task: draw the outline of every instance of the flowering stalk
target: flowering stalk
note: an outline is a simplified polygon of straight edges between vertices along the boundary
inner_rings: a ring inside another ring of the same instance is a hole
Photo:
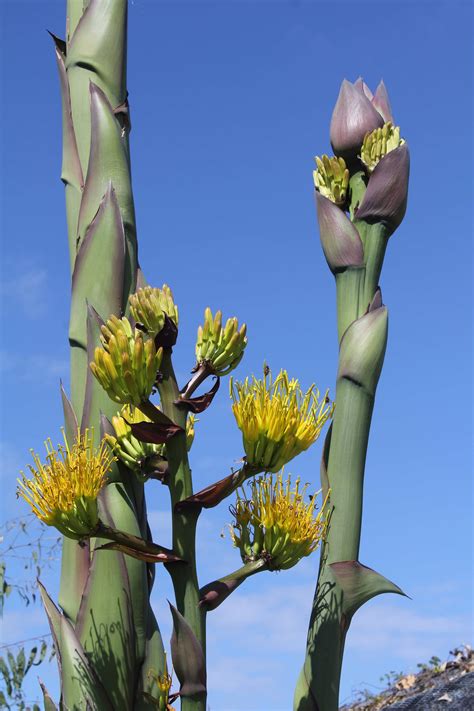
[[[294,700],[294,711],[337,711],[340,679],[345,639],[352,617],[360,606],[373,596],[386,592],[403,593],[398,587],[379,574],[359,563],[359,558],[365,461],[376,390],[383,363],[387,339],[388,317],[378,285],[388,240],[403,218],[406,207],[409,159],[407,146],[393,124],[387,93],[382,82],[374,97],[361,79],[353,85],[344,80],[331,123],[331,141],[339,161],[339,174],[344,166],[340,162],[345,158],[350,171],[348,198],[344,205],[339,201],[341,190],[335,191],[320,168],[315,184],[320,233],[323,250],[336,282],[338,334],[340,344],[334,421],[326,439],[321,466],[321,481],[324,493],[330,489],[329,520],[309,627],[305,662],[297,683]]]

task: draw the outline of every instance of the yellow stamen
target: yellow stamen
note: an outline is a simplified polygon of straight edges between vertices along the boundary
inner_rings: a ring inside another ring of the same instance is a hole
[[[269,370],[261,381],[254,377],[250,382],[248,378],[242,383],[230,381],[230,391],[233,402],[232,408],[238,427],[242,430],[244,447],[249,464],[271,472],[277,472],[289,461],[316,441],[326,420],[332,416],[334,406],[330,403],[327,392],[321,402],[319,398],[319,392],[313,384],[304,395],[297,379],[289,380],[287,372],[282,370],[273,383]]]

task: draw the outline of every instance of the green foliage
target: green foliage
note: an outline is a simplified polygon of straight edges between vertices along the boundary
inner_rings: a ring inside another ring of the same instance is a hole
[[[30,649],[27,658],[24,646],[20,646],[15,654],[12,649],[7,647],[5,656],[0,656],[0,673],[2,680],[2,690],[0,690],[0,708],[15,708],[19,711],[24,711],[27,707],[27,703],[23,686],[24,679],[32,667],[38,666],[45,660],[48,650],[48,644],[44,638],[39,645],[37,644]],[[33,704],[32,711],[40,710],[38,704]],[[52,649],[50,658],[55,653]]]

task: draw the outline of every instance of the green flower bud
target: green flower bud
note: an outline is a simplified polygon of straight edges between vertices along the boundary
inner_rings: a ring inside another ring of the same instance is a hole
[[[236,368],[243,356],[244,350],[247,344],[245,323],[239,328],[236,317],[228,319],[224,327],[222,325],[222,313],[218,310],[214,317],[210,309],[206,308],[205,313],[204,326],[199,326],[195,351],[198,366],[206,364],[215,375],[222,376],[227,374]]]
[[[132,329],[131,325],[127,318],[119,319],[113,315],[101,329],[101,340],[104,348],[96,347],[93,361],[90,366],[92,372],[112,400],[123,404],[138,405],[149,398],[156,380],[156,375],[161,363],[163,348],[157,350],[152,339],[144,340],[143,334],[136,329]]]
[[[314,184],[317,191],[337,205],[341,207],[345,205],[347,198],[347,194],[349,183],[349,171],[343,158],[339,157],[329,157],[325,154],[321,158],[316,155],[315,159],[317,166],[317,170],[313,171]]]
[[[178,326],[178,309],[174,302],[171,289],[167,285],[163,285],[162,289],[147,286],[138,290],[135,294],[130,295],[129,300],[131,313],[136,322],[142,325],[153,338],[161,331],[165,324],[165,314]]]

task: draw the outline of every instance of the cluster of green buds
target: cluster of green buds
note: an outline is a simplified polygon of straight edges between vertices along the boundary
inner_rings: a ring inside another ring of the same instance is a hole
[[[405,143],[404,139],[400,138],[400,127],[394,126],[391,122],[387,122],[380,128],[378,128],[366,134],[361,149],[360,159],[367,169],[368,173],[372,173],[376,166],[385,155],[391,151],[401,146]]]
[[[41,462],[39,456],[32,451],[34,466],[28,465],[33,478],[27,478],[22,471],[22,479],[18,481],[17,496],[22,497],[30,506],[34,514],[46,525],[53,526],[68,538],[80,540],[93,534],[99,521],[97,499],[101,490],[106,482],[106,476],[115,458],[110,452],[104,440],[96,450],[93,445],[93,433],[88,429],[83,434],[78,430],[74,444],[70,447],[63,432],[64,444],[54,448],[49,438],[45,443],[47,453],[45,465]]]
[[[326,393],[320,402],[319,392],[313,384],[304,395],[297,379],[290,380],[286,371],[282,370],[273,382],[270,370],[265,367],[263,379],[247,379],[242,383],[230,381],[230,393],[233,400],[232,408],[238,426],[242,432],[247,464],[261,471],[277,472],[288,462],[316,441],[327,419],[332,415],[333,407]]]
[[[341,157],[329,157],[324,154],[321,158],[317,156],[315,158],[317,168],[313,173],[314,184],[319,193],[330,200],[337,205],[343,207],[346,203],[349,184],[349,171],[343,158]]]
[[[222,376],[227,374],[237,367],[241,360],[247,343],[246,332],[246,325],[244,324],[239,328],[237,318],[229,318],[224,327],[222,323],[222,312],[218,311],[213,315],[209,307],[205,309],[204,326],[199,326],[195,351],[198,367],[205,364],[214,375]]]
[[[106,434],[105,439],[115,456],[134,472],[141,481],[146,481],[156,469],[165,454],[165,445],[150,443],[138,440],[133,434],[130,425],[142,422],[150,422],[150,419],[137,408],[126,404],[117,415],[112,418],[112,424],[116,435]],[[187,451],[191,449],[195,432],[194,426],[197,419],[194,414],[188,413],[186,425],[186,437]]]
[[[300,480],[297,479],[292,489],[290,476],[284,484],[281,472],[275,479],[271,476],[254,480],[250,483],[251,495],[248,499],[244,490],[237,494],[236,504],[229,508],[236,521],[230,526],[231,536],[235,547],[239,548],[244,563],[260,560],[264,560],[269,570],[279,570],[291,568],[304,557],[309,555],[317,548],[325,533],[327,520],[323,515],[327,498],[319,512],[315,516],[317,492],[305,503],[307,485],[300,489]]]
[[[162,357],[163,348],[156,349],[153,338],[145,339],[143,334],[138,329],[134,329],[126,317],[120,319],[113,315],[101,328],[101,341],[104,348],[96,347],[94,355],[94,360],[90,365],[91,371],[112,400],[121,404],[129,404],[137,406],[148,399],[155,384]]]
[[[169,286],[165,284],[161,289],[148,286],[140,289],[129,297],[130,309],[132,315],[136,322],[142,326],[150,336],[154,337],[162,330],[165,324],[165,316],[172,320],[176,327],[178,324],[178,307],[175,305],[172,292]]]

